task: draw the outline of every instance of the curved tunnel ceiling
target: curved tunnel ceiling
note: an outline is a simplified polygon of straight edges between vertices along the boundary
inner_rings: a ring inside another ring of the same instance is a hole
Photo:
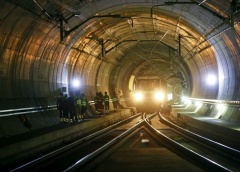
[[[118,89],[127,90],[126,84],[131,75],[140,76],[158,76],[166,79],[171,78],[168,83],[172,84],[184,81],[187,85],[190,96],[206,98],[233,99],[238,99],[240,93],[238,89],[239,85],[239,59],[240,55],[239,44],[239,0],[183,0],[169,1],[165,0],[153,1],[137,1],[133,0],[127,1],[89,0],[51,0],[45,1],[41,0],[1,1],[0,33],[1,43],[1,81],[6,82],[1,97],[32,97],[51,96],[59,87],[68,86],[72,78],[77,77],[81,78],[82,87],[89,97],[93,97],[96,91],[112,91]],[[212,87],[207,86],[204,79],[208,73],[214,73],[218,78],[218,86]]]

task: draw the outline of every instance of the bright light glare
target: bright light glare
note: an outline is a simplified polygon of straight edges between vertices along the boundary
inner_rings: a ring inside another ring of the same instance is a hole
[[[195,106],[200,107],[201,107],[203,103],[199,101],[196,101],[194,102]]]
[[[159,91],[155,93],[155,99],[159,101],[163,100],[164,98],[164,94],[161,92]]]
[[[224,108],[224,104],[217,104],[216,108],[217,108],[218,111],[220,111]]]
[[[217,104],[216,109],[217,107],[217,113],[215,117],[215,118],[219,119],[225,112],[227,110],[227,106],[224,104]]]
[[[207,77],[207,81],[206,79],[208,85],[215,85],[217,83],[217,79],[215,75],[211,74],[210,73]]]
[[[81,85],[80,84],[79,80],[76,79],[72,81],[74,82],[72,83],[75,88],[77,88]]]
[[[223,76],[225,75],[221,74],[219,76],[219,80],[222,81],[223,81],[225,77]]]
[[[186,103],[188,99],[186,96],[182,96],[181,99],[183,103]]]
[[[172,100],[173,98],[172,92],[171,94],[170,92],[167,96],[168,101],[169,100]]]
[[[143,94],[139,92],[138,92],[134,94],[134,97],[136,101],[141,101],[143,98]]]
[[[192,104],[192,101],[189,99],[188,99],[184,102],[188,105]]]

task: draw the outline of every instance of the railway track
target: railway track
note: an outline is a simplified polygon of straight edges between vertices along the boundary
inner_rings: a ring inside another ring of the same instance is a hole
[[[133,117],[97,132],[86,137],[75,141],[59,149],[35,159],[17,167],[11,169],[8,171],[44,171],[48,170],[61,171],[147,171],[170,171],[174,170],[181,171],[185,171],[189,170],[193,171],[240,171],[239,155],[239,151],[217,143],[208,139],[186,131],[170,123],[158,112],[153,114],[147,114],[133,116]],[[164,124],[160,122],[161,120]]]
[[[123,132],[143,118],[140,113],[125,120],[119,122],[92,134],[69,143],[56,150],[45,154],[30,161],[25,162],[20,165],[15,166],[15,164],[9,165],[3,169],[6,171],[44,171],[47,169],[54,169],[54,171],[62,171],[66,168],[72,163],[76,161],[80,158],[85,156],[96,149],[100,147],[109,141],[122,132]],[[124,127],[122,130],[116,129],[120,126]]]

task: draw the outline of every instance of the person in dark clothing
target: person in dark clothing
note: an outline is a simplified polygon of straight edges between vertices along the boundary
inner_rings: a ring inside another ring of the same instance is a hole
[[[116,93],[117,92],[115,92],[112,98],[113,105],[114,109],[114,112],[117,111],[118,103],[118,97]]]
[[[70,95],[71,96],[69,96],[67,101],[68,105],[69,117],[69,121],[67,122],[73,122],[73,121],[75,118],[76,113],[75,112],[75,102],[74,97],[72,92]]]
[[[99,116],[103,113],[104,107],[104,101],[102,92],[99,92],[98,106],[98,111],[100,112],[99,115]]]
[[[104,106],[105,114],[108,114],[109,112],[109,97],[106,91],[104,97],[103,95],[104,102]]]
[[[81,98],[81,119],[84,120],[86,114],[88,103],[87,99],[84,94],[85,93],[82,93]]]
[[[98,107],[98,103],[99,95],[97,91],[96,94],[94,98],[94,102],[96,114],[98,115],[99,114],[98,110],[99,108]]]
[[[68,111],[69,113],[68,109],[69,105],[68,107],[68,95],[66,94],[64,95],[63,104],[63,121],[64,123],[68,122]]]
[[[75,121],[80,122],[81,118],[81,95],[79,95],[75,97],[75,109],[76,109],[75,113],[76,113],[75,117]]]
[[[59,97],[57,99],[57,108],[59,112],[60,121],[63,122],[63,103],[64,97],[63,96],[63,92],[60,92]]]

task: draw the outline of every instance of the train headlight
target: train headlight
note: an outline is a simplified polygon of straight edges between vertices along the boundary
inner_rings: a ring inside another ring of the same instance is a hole
[[[157,101],[161,101],[164,100],[164,96],[163,92],[158,91],[158,92],[155,93],[155,98]]]
[[[137,101],[139,101],[143,100],[143,94],[140,92],[138,92],[134,94],[134,99]]]

